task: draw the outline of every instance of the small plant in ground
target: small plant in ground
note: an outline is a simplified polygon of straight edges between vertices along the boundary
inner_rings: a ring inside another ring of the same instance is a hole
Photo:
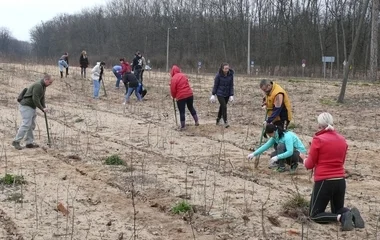
[[[175,205],[171,210],[172,212],[176,214],[185,213],[189,212],[192,208],[190,204],[183,200],[183,201],[180,202]]]
[[[7,197],[8,202],[9,201],[13,201],[17,203],[21,203],[24,197],[23,196],[21,193],[16,192],[11,194]]]
[[[24,179],[24,177],[19,175],[6,174],[4,177],[0,178],[0,184],[9,185],[13,185],[11,184],[19,185],[24,184],[27,182]]]
[[[286,128],[290,130],[293,129],[298,128],[302,128],[302,126],[294,123],[293,122],[289,123],[288,127]]]
[[[282,207],[282,211],[283,215],[294,219],[297,220],[301,219],[308,215],[309,205],[309,201],[307,200],[302,196],[298,193],[295,193],[284,203]]]
[[[125,164],[124,160],[121,159],[119,155],[115,154],[110,156],[105,159],[105,164],[108,165],[125,165]]]

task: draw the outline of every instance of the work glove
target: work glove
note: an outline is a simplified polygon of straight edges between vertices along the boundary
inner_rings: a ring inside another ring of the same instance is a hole
[[[229,99],[230,102],[233,102],[234,101],[234,97],[232,96],[230,96]]]
[[[210,98],[210,102],[213,103],[215,103],[216,100],[215,95],[212,95]]]
[[[247,156],[248,161],[249,160],[252,160],[255,156],[254,152],[253,152]]]
[[[279,157],[276,156],[272,157],[269,161],[269,165],[273,165],[274,164],[278,161],[278,158]]]

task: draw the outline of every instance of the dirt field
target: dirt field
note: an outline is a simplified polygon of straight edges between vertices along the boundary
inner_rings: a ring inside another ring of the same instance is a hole
[[[347,179],[346,206],[358,206],[367,224],[365,229],[348,232],[340,232],[338,224],[320,225],[301,219],[290,218],[283,214],[283,204],[298,193],[309,201],[313,184],[309,173],[301,165],[296,175],[275,173],[267,168],[268,155],[262,155],[258,170],[253,169],[253,163],[245,160],[250,148],[258,146],[261,127],[265,114],[260,107],[262,96],[258,84],[260,79],[235,76],[235,103],[228,108],[230,128],[226,129],[215,125],[218,104],[212,104],[208,101],[214,76],[189,76],[195,94],[195,105],[200,121],[200,126],[196,127],[190,115],[187,115],[188,130],[181,132],[176,130],[172,102],[168,86],[169,78],[167,74],[145,72],[144,82],[149,92],[144,102],[136,103],[134,95],[130,105],[122,105],[124,89],[115,91],[113,72],[107,71],[105,78],[107,94],[98,101],[92,99],[92,81],[79,79],[79,69],[71,68],[72,73],[69,78],[58,79],[58,68],[54,66],[33,66],[0,64],[1,149],[0,162],[0,174],[10,173],[24,176],[26,184],[18,186],[0,186],[0,239],[130,239],[157,240],[196,239],[200,240],[233,239],[378,239],[377,229],[379,214],[380,180],[378,135],[380,112],[378,108],[380,102],[379,85],[357,82],[348,84],[345,105],[337,105],[335,101],[340,89],[340,82],[326,80],[274,79],[289,92],[294,109],[294,130],[307,146],[316,129],[316,116],[323,111],[329,111],[335,117],[335,127],[348,139],[349,149],[346,163]],[[44,148],[16,150],[10,145],[20,123],[20,118],[16,98],[22,89],[41,77],[43,72],[56,74],[56,80],[47,90],[46,101],[51,111],[48,115],[52,147],[47,146],[46,126],[43,115],[39,110],[37,119],[36,140]],[[194,207],[190,214],[175,214],[170,211],[172,207],[184,199]],[[127,162],[128,166],[110,166],[104,164],[104,159],[116,153]],[[59,202],[70,212],[66,215],[56,209]]]

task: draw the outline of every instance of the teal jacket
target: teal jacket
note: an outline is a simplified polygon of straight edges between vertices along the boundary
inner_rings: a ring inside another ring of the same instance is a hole
[[[293,154],[294,149],[295,149],[302,153],[307,153],[306,149],[304,145],[301,141],[296,134],[290,131],[284,132],[284,136],[280,139],[279,139],[277,131],[276,131],[274,135],[274,137],[272,137],[263,145],[254,152],[254,156],[256,156],[260,155],[271,147],[276,143],[278,144],[282,142],[285,146],[286,150],[285,152],[278,155],[277,154],[278,159],[285,159],[292,156]]]

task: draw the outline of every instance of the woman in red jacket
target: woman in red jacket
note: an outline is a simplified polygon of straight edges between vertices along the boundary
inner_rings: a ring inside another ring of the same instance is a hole
[[[361,216],[359,210],[355,207],[351,209],[344,207],[344,202],[346,186],[344,165],[348,146],[344,137],[339,134],[334,130],[333,123],[333,117],[328,113],[324,112],[318,116],[318,126],[320,130],[316,133],[312,140],[308,156],[304,161],[304,164],[307,169],[314,169],[314,182],[313,192],[311,198],[309,214],[312,220],[318,223],[340,222],[343,231],[349,231],[355,228],[364,228],[364,221]],[[325,212],[325,209],[330,201],[331,213]]]
[[[181,130],[185,130],[185,112],[186,104],[188,109],[193,117],[195,122],[195,126],[199,125],[198,119],[196,111],[193,106],[193,93],[191,88],[189,84],[189,81],[186,75],[182,73],[179,67],[173,64],[170,74],[171,78],[170,87],[172,97],[177,100],[177,106],[180,112]]]

